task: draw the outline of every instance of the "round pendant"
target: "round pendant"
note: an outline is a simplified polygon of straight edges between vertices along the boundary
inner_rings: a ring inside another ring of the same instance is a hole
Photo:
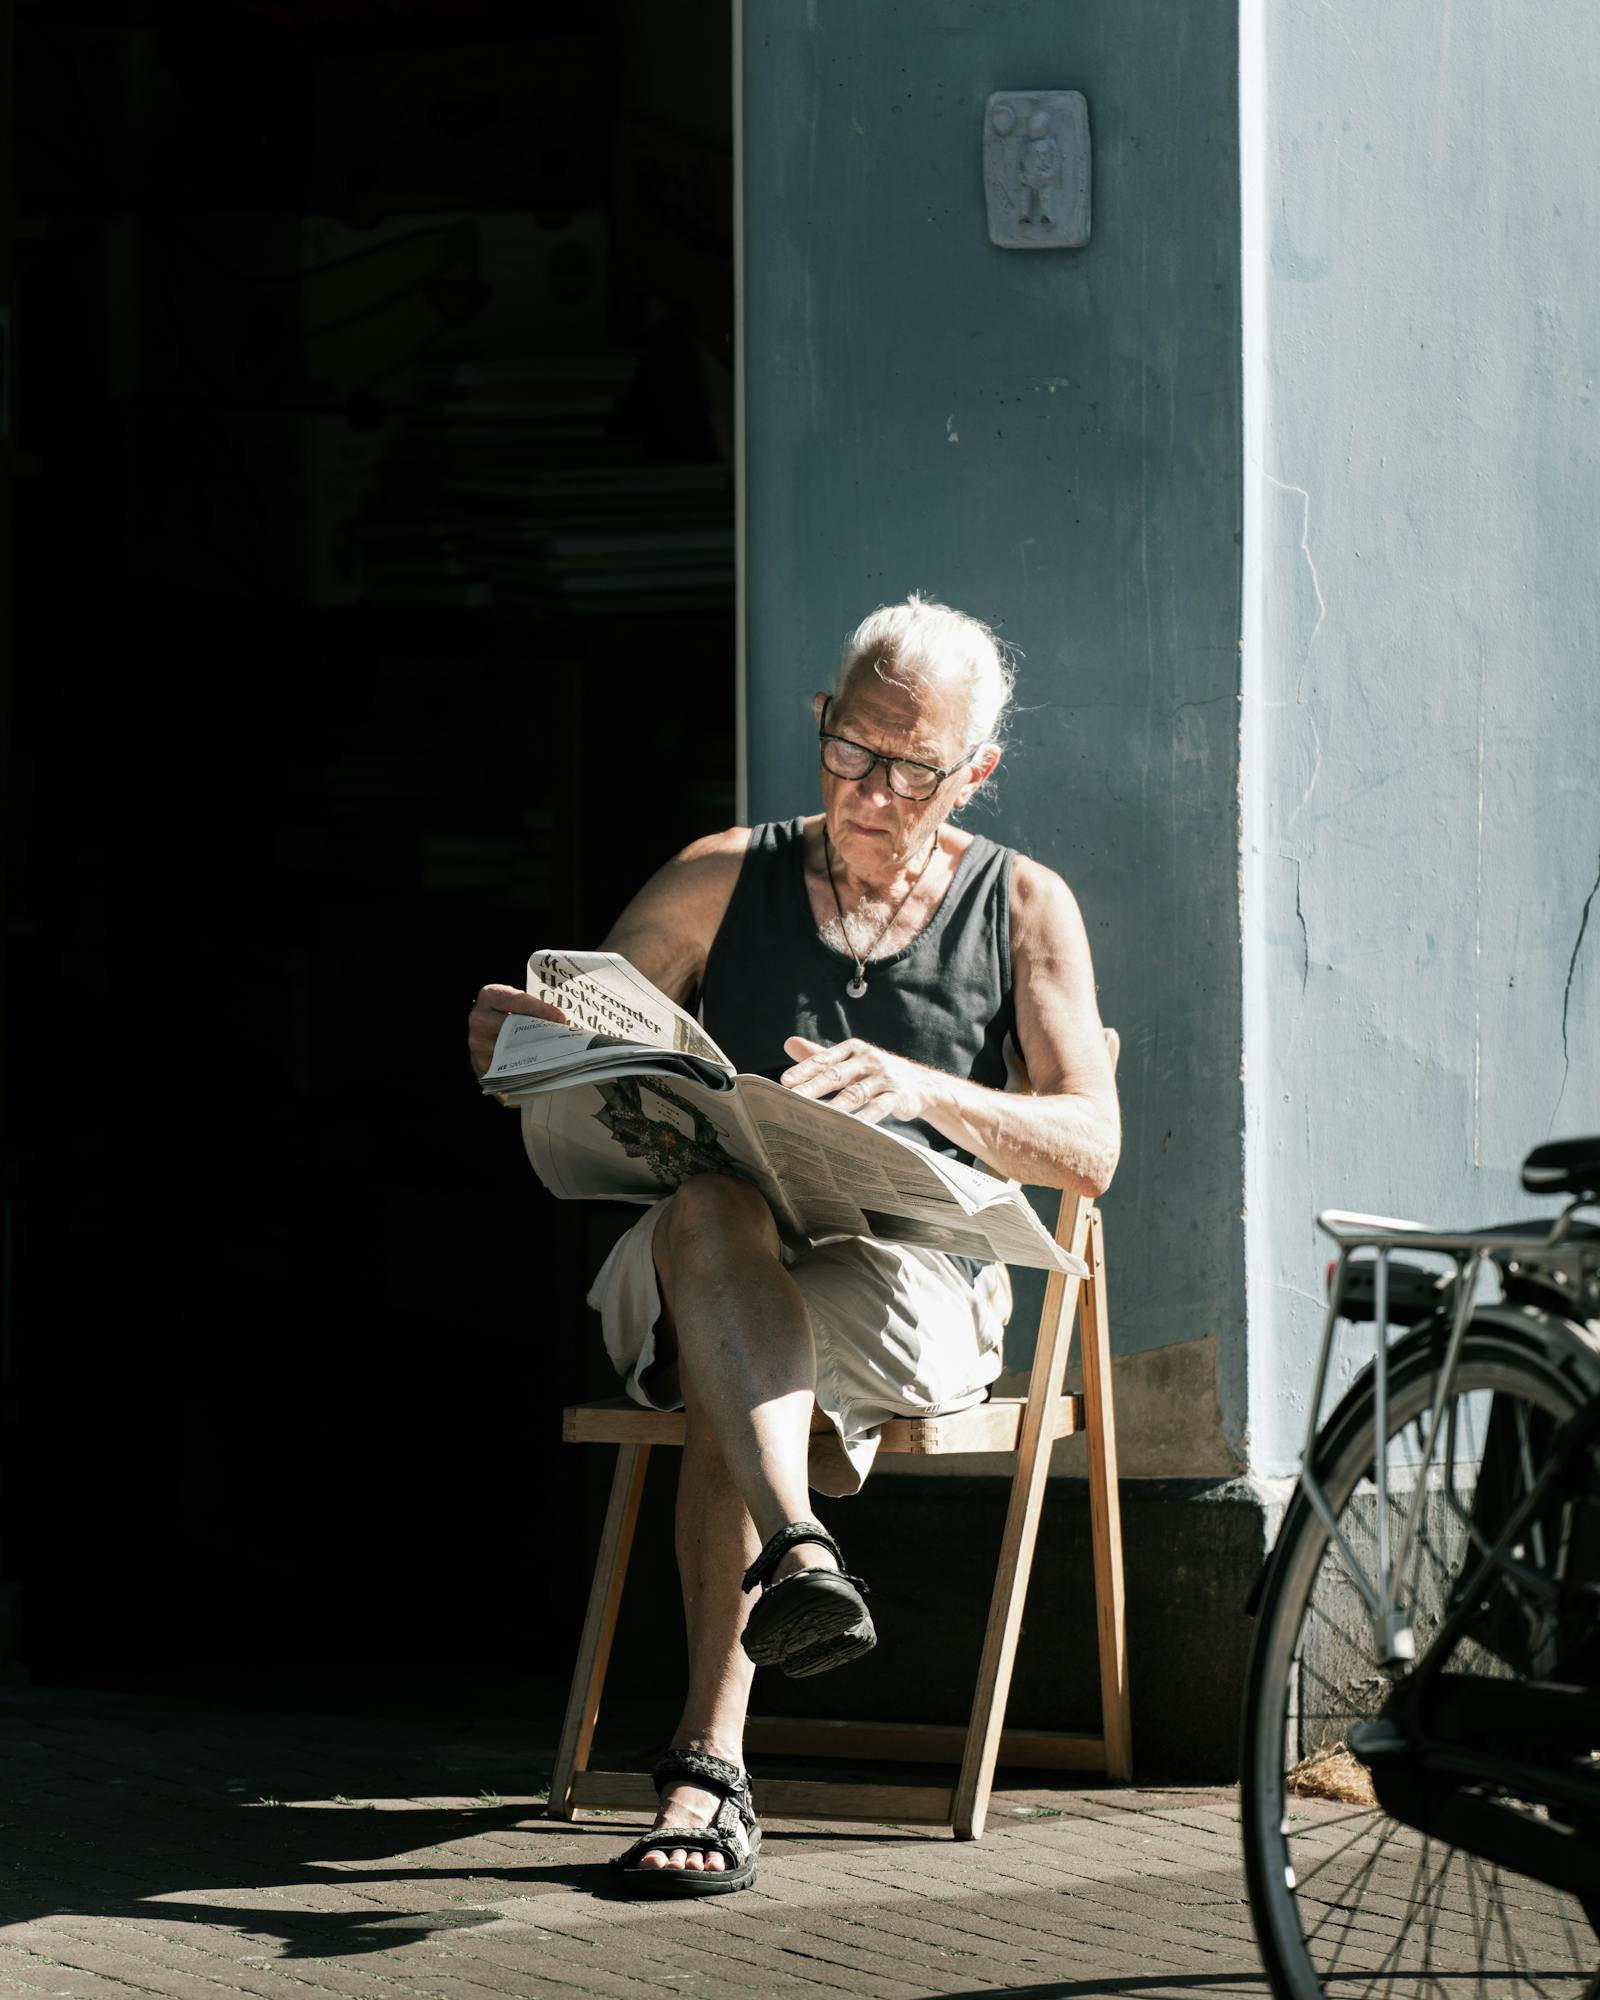
[[[849,997],[856,999],[863,997],[867,991],[867,984],[858,972],[846,985],[846,992]]]

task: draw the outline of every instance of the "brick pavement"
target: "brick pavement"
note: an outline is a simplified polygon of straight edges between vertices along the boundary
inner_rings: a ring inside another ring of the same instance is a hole
[[[0,1913],[0,1994],[95,2000],[154,1993],[176,2000],[540,2000],[573,1994],[629,2000],[652,1994],[903,2000],[1000,1992],[1068,1996],[1262,1996],[1266,1991],[1251,1939],[1237,1856],[1237,1801],[1229,1790],[1026,1790],[999,1794],[985,1840],[967,1844],[913,1830],[767,1823],[760,1880],[754,1891],[692,1904],[635,1903],[608,1894],[607,1859],[630,1839],[635,1821],[618,1813],[567,1826],[541,1818],[542,1761],[510,1727],[190,1713],[133,1701],[15,1692],[0,1699],[0,1833],[5,1871]]]

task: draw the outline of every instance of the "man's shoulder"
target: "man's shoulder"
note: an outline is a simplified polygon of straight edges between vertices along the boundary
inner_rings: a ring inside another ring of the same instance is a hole
[[[730,871],[736,876],[752,847],[781,852],[806,841],[813,819],[796,818],[760,826],[738,825],[699,838],[680,851],[668,867],[719,878]]]
[[[749,846],[752,829],[747,826],[735,826],[700,837],[681,850],[668,866],[685,873],[713,877],[738,872]]]
[[[1013,905],[1019,907],[1045,907],[1075,902],[1072,890],[1062,876],[1055,870],[1020,851],[1014,850],[1011,877],[1011,890]]]
[[[750,828],[734,827],[696,839],[659,867],[622,913],[605,939],[605,949],[618,951],[681,1004],[688,1004],[699,983],[707,952],[731,900],[749,840]]]
[[[1065,879],[1054,869],[1018,851],[1014,856],[1011,875],[1010,902],[1014,944],[1026,951],[1032,946],[1058,944],[1066,937],[1082,931],[1082,918],[1077,899]]]
[[[751,828],[736,826],[698,838],[681,850],[657,873],[654,886],[679,906],[691,905],[698,910],[714,909],[717,922],[733,890],[749,847]]]

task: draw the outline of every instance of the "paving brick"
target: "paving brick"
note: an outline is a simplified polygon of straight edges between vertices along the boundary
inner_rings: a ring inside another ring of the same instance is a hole
[[[0,1942],[0,1992],[50,1996],[54,2000],[95,2000],[113,1989],[112,1982],[103,1980],[96,1974],[65,1966],[51,1957]]]
[[[867,1991],[888,1995],[920,1991],[924,1986],[905,1963],[882,1951],[870,1932],[855,1933],[847,1926],[830,1922],[815,1909],[807,1909],[798,1919],[787,1914],[775,1923],[771,1918],[732,1908],[718,1919],[723,1938],[741,1938],[750,1952],[775,1951],[792,1962],[786,1967],[794,1976],[816,1983],[841,1985],[852,1991]]]
[[[104,1935],[88,1940],[57,1933],[47,1941],[32,1947],[56,1963],[116,1981],[124,1989],[170,1997],[174,2000],[223,2000],[262,1990],[251,1981],[234,1979],[231,1969],[198,1971],[170,1965],[141,1941],[128,1944]]]

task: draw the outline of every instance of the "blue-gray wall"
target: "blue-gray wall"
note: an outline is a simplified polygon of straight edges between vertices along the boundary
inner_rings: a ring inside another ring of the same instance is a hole
[[[1286,1469],[1300,1440],[1326,1251],[1311,1229],[1313,1208],[1340,1205],[1467,1224],[1530,1211],[1515,1182],[1520,1158],[1546,1136],[1600,1127],[1600,834],[1600,110],[1600,12],[1585,0],[1397,7],[1389,0],[1248,0],[1243,16],[1244,275],[1249,536],[1245,612],[1245,833],[1250,1315],[1250,1459],[1262,1471]]]
[[[989,619],[1025,654],[1015,732],[993,805],[973,823],[1060,869],[1080,897],[1095,950],[1104,1017],[1122,1031],[1126,1161],[1106,1205],[1113,1260],[1112,1330],[1121,1355],[1209,1336],[1218,1342],[1222,1431],[1239,1443],[1245,1420],[1237,787],[1240,475],[1236,10],[1220,0],[995,0],[745,0],[743,23],[749,807],[757,819],[814,809],[817,783],[809,695],[826,682],[844,634],[872,606],[918,587]],[[1008,253],[987,241],[980,159],[984,100],[995,88],[1077,88],[1087,95],[1094,148],[1093,241],[1083,252]]]

